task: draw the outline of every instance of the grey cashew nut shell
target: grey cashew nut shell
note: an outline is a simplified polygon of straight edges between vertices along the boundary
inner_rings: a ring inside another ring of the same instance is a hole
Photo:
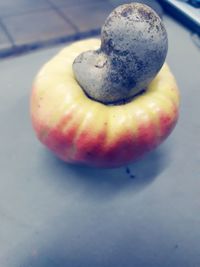
[[[73,67],[74,74],[77,81],[88,96],[95,100],[106,104],[124,101],[132,97],[144,90],[156,75],[161,68],[165,60],[167,52],[168,46],[167,32],[161,19],[151,8],[146,5],[138,3],[131,3],[122,5],[118,7],[109,15],[104,24],[101,31],[101,47],[95,51],[86,51],[81,54],[74,60]]]

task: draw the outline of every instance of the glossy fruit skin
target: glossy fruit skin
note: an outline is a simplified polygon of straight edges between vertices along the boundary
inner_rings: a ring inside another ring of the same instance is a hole
[[[176,82],[166,63],[165,63],[160,71],[143,94],[139,95],[126,104],[112,105],[106,105],[90,99],[85,94],[75,79],[72,69],[72,64],[76,56],[82,52],[91,49],[97,49],[101,42],[97,39],[88,39],[88,40],[76,42],[65,48],[52,59],[42,67],[34,82],[31,98],[31,115],[33,127],[39,140],[58,156],[58,157],[67,162],[102,167],[117,167],[132,162],[158,146],[161,142],[165,140],[171,132],[176,124],[179,112],[179,93]]]

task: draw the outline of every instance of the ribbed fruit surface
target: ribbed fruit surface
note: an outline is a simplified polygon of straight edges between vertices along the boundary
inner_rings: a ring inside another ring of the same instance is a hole
[[[84,51],[99,48],[101,42],[97,39],[90,39],[88,40],[76,42],[64,49],[46,64],[42,67],[35,80],[33,87],[31,99],[31,115],[33,126],[39,140],[64,161],[89,165],[105,167],[113,167],[122,165],[138,158],[156,147],[170,134],[176,123],[178,118],[179,102],[179,94],[176,82],[166,63],[148,87],[145,93],[134,98],[129,103],[118,105],[106,105],[89,99],[75,80],[72,69],[72,64],[76,56]]]

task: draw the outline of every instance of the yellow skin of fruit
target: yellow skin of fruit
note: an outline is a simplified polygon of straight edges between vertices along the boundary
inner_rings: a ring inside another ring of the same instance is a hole
[[[179,93],[176,82],[166,62],[143,94],[139,95],[126,104],[112,105],[107,105],[93,100],[86,96],[84,92],[76,81],[73,73],[72,66],[74,59],[81,53],[88,50],[97,50],[100,46],[100,39],[89,39],[75,42],[62,50],[41,68],[34,82],[31,98],[31,114],[33,126],[39,140],[63,160],[68,162],[103,167],[117,167],[137,159],[160,144],[170,133],[177,122],[179,110]]]

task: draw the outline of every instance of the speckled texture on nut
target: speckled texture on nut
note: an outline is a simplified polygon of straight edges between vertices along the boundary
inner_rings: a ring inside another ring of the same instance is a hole
[[[168,45],[167,34],[163,23],[157,14],[148,6],[139,3],[123,4],[115,9],[107,18],[102,28],[101,35],[101,47],[96,51],[87,51],[78,56],[75,60],[73,66],[74,73],[77,80],[87,95],[96,100],[105,103],[111,103],[123,101],[133,96],[146,88],[149,83],[155,76],[163,65],[166,57]]]

